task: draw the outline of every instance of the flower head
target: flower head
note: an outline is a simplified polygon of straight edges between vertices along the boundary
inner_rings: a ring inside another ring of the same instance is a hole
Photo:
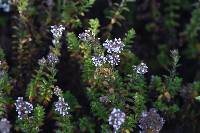
[[[125,116],[126,116],[124,112],[123,112],[119,109],[114,108],[111,113],[108,120],[109,124],[113,126],[115,132],[119,130],[121,126],[125,121]]]
[[[122,51],[124,46],[125,46],[123,42],[122,42],[120,38],[118,39],[115,38],[113,42],[113,40],[106,40],[105,43],[103,43],[104,48],[108,50],[106,51],[109,53],[121,53],[121,51]]]
[[[148,68],[146,64],[142,62],[143,63],[138,64],[140,65],[134,66],[133,65],[133,70],[137,72],[136,73],[140,74],[144,74],[148,72]]]
[[[193,84],[186,84],[188,85],[184,85],[180,90],[180,95],[184,100],[188,101],[189,99],[193,99],[193,95],[194,91],[193,88],[195,88],[191,85]]]
[[[45,58],[44,57],[40,59],[39,58],[38,63],[40,65],[45,65],[47,62]]]
[[[111,102],[108,97],[109,96],[102,96],[100,97],[99,98],[100,102],[102,103],[106,103],[106,104]]]
[[[18,113],[18,118],[21,119],[22,119],[26,116],[31,113],[33,109],[33,105],[30,103],[26,101],[23,101],[23,97],[18,97],[18,99],[17,99],[15,104],[16,108],[16,110]]]
[[[53,39],[52,42],[54,46],[60,43],[61,42],[57,39]]]
[[[0,0],[0,9],[3,9],[4,12],[10,12],[10,8],[11,4],[10,6],[11,2],[10,0],[4,1]]]
[[[46,0],[45,2],[48,6],[48,7],[52,8],[53,4],[54,6],[54,1],[52,0]]]
[[[118,65],[119,61],[120,63],[120,58],[118,54],[111,54],[113,55],[109,54],[106,56],[106,58],[107,62],[113,66]]]
[[[47,57],[47,60],[50,65],[54,65],[58,63],[59,61],[58,56],[53,53],[49,53]]]
[[[87,42],[91,42],[95,40],[95,36],[93,32],[89,30],[84,30],[86,31],[78,35],[78,38],[82,41]]]
[[[0,133],[10,133],[11,124],[10,123],[6,118],[2,118],[0,121]]]
[[[65,27],[62,25],[56,26],[58,25],[53,25],[55,26],[51,26],[51,33],[52,33],[54,38],[56,39],[60,39],[64,30],[65,30]]]
[[[55,111],[59,113],[61,115],[65,116],[69,114],[69,112],[68,112],[70,108],[68,104],[68,103],[65,102],[63,97],[59,97],[59,99],[55,104]]]
[[[100,67],[101,66],[105,63],[106,63],[106,58],[103,56],[93,56],[92,59],[93,63],[96,67]]]
[[[62,94],[62,90],[57,86],[56,85],[54,89],[54,93],[56,96],[60,96]]]
[[[154,133],[159,133],[159,132],[162,128],[164,124],[164,121],[162,117],[161,118],[159,114],[158,114],[156,109],[153,108],[148,111],[150,112],[146,112],[146,111],[142,113],[142,115],[139,121],[139,127],[143,130],[140,132],[145,133],[148,131],[150,131]]]

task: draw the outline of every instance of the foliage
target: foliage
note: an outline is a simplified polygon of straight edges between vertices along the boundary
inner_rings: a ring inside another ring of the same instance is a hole
[[[150,0],[143,0],[139,1],[129,0],[114,1],[110,0],[103,1],[87,0],[48,0],[44,1],[32,0],[13,0],[6,2],[12,8],[7,12],[0,14],[0,30],[2,34],[0,38],[1,47],[0,52],[0,131],[2,130],[1,123],[4,118],[8,119],[12,125],[14,132],[34,133],[45,132],[67,133],[82,132],[86,132],[90,133],[99,132],[105,133],[112,132],[117,133],[144,132],[148,129],[148,132],[155,133],[153,127],[158,127],[155,123],[160,125],[158,133],[164,124],[163,130],[171,126],[171,121],[182,122],[184,128],[188,121],[192,121],[192,125],[187,125],[192,132],[199,132],[200,128],[197,126],[199,114],[200,88],[198,64],[199,58],[199,19],[200,17],[199,2],[194,2],[187,0],[166,0],[162,1]],[[187,66],[187,62],[195,62],[195,71],[192,66]],[[1,10],[4,1],[0,1],[0,12],[6,9]],[[185,12],[187,17],[182,16]],[[186,76],[192,75],[191,79]],[[102,8],[101,3],[105,4]],[[6,38],[6,45],[4,39],[1,38]],[[191,16],[187,14],[191,12]],[[23,102],[23,98],[27,100]],[[145,129],[141,125],[146,126]]]
[[[25,132],[36,133],[40,132],[40,128],[43,124],[43,122],[45,115],[44,108],[42,106],[38,105],[37,105],[34,110],[33,115],[33,116],[23,120],[17,120],[16,123],[17,125],[16,130],[20,129],[21,131]]]

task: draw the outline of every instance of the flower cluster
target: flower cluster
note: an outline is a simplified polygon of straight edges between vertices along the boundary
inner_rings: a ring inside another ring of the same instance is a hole
[[[159,133],[159,132],[162,128],[164,124],[165,121],[164,121],[162,117],[161,118],[159,114],[158,114],[156,109],[153,108],[148,111],[150,112],[143,112],[141,117],[139,121],[139,127],[143,130],[140,132],[145,133],[149,131],[155,133]]]
[[[18,113],[18,118],[21,119],[22,119],[26,116],[31,113],[33,109],[33,105],[30,103],[26,101],[23,101],[23,97],[18,97],[18,99],[17,99],[15,104],[16,108],[16,110]]]
[[[66,28],[62,25],[56,26],[58,25],[53,25],[55,26],[51,26],[51,32],[53,35],[54,39],[59,40],[61,38],[62,34],[65,29]]]
[[[10,7],[11,1],[10,0],[4,1],[5,0],[0,0],[0,9],[1,9],[5,12],[10,12]]]
[[[51,33],[53,34],[53,38],[54,38],[52,41],[52,42],[54,46],[59,44],[60,43],[60,39],[62,36],[62,34],[65,29],[66,28],[62,25],[56,26],[58,25],[53,25],[55,26],[51,26]]]
[[[51,7],[51,9],[54,4],[55,4],[53,0],[46,0],[45,3],[49,6],[47,7]]]
[[[59,99],[55,104],[55,111],[59,113],[61,115],[65,116],[69,114],[69,112],[68,112],[70,108],[68,104],[68,103],[65,102],[63,97],[59,97]]]
[[[93,32],[89,30],[84,30],[86,31],[78,35],[78,38],[82,41],[87,42],[91,42],[95,40],[95,36]]]
[[[110,103],[111,102],[108,97],[109,96],[101,96],[100,98],[99,96],[99,101],[102,103]]]
[[[103,43],[104,48],[106,49],[108,53],[121,53],[121,51],[122,51],[124,46],[125,46],[123,42],[122,43],[121,38],[117,39],[115,37],[114,41],[112,40],[106,40],[105,43]]]
[[[112,65],[110,66],[114,66],[119,64],[118,63],[120,62],[120,57],[119,55],[123,49],[124,45],[125,46],[123,42],[122,43],[121,38],[117,39],[115,37],[114,41],[112,40],[106,40],[103,44],[104,47],[107,51],[108,55],[106,57],[108,63]]]
[[[47,62],[45,58],[44,57],[40,59],[39,58],[38,63],[40,65],[45,65]]]
[[[47,56],[47,60],[48,64],[53,65],[57,64],[59,61],[59,60],[58,56],[53,53],[49,53]]]
[[[125,116],[126,116],[124,112],[123,112],[119,109],[114,108],[111,113],[108,120],[109,124],[113,126],[115,132],[116,132],[120,129],[121,125],[125,122]]]
[[[106,63],[106,57],[102,56],[93,56],[92,59],[93,63],[96,67],[100,67],[101,66],[105,63]]]
[[[60,95],[61,97],[62,91],[58,86],[57,86],[55,86],[54,90],[54,94],[59,97]]]
[[[101,56],[93,56],[92,59],[93,63],[96,67],[100,67],[101,66],[107,62],[112,66],[118,65],[119,61],[120,63],[120,59],[119,55],[115,54],[111,54],[113,55],[109,54],[107,55],[105,56],[107,57]]]
[[[148,68],[146,64],[142,62],[143,63],[138,64],[140,65],[134,66],[133,65],[133,70],[136,71],[137,74],[144,74],[148,72]]]
[[[52,41],[55,47],[56,45],[59,46],[57,45],[61,42],[59,42],[63,32],[65,29],[66,28],[62,25],[56,26],[58,25],[53,25],[55,26],[51,26],[51,31],[53,35],[53,39],[54,38]],[[44,58],[44,57],[39,60],[38,63],[40,65],[45,65],[47,62],[49,65],[53,65],[52,66],[58,63],[59,62],[59,58],[58,57],[55,53],[51,52],[47,55],[47,59]]]
[[[107,62],[113,66],[118,65],[118,64],[120,61],[120,56],[116,54],[111,54],[113,55],[110,54],[106,56]]]
[[[58,56],[51,52],[47,55],[47,59],[46,60],[43,56],[42,58],[38,60],[38,64],[42,66],[42,65],[46,65],[47,63],[52,66],[56,65],[59,61],[59,60]]]
[[[122,43],[121,38],[117,39],[116,37],[114,40],[106,40],[103,44],[103,46],[106,50],[108,54],[105,56],[100,55],[96,56],[93,56],[92,59],[93,63],[96,67],[100,67],[101,66],[105,63],[107,62],[112,66],[118,65],[118,64],[120,61],[120,57],[119,55],[122,51],[124,46],[125,46],[123,42]],[[93,33],[89,30],[84,30],[86,31],[78,35],[78,37],[81,41],[88,42],[93,42],[95,41],[95,37],[94,33]]]
[[[10,123],[6,118],[2,118],[0,122],[0,133],[10,133],[11,124]]]
[[[193,98],[193,92],[194,94],[192,84],[186,84],[188,85],[184,85],[180,90],[180,95],[183,99],[187,101],[188,100],[192,98]]]

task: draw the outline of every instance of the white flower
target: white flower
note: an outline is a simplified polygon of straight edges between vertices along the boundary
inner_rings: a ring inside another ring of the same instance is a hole
[[[100,67],[101,66],[105,63],[106,63],[106,57],[102,56],[93,56],[92,59],[93,63],[96,67]]]
[[[142,114],[140,119],[139,120],[139,126],[142,130],[141,133],[145,133],[149,131],[150,132],[155,133],[159,133],[163,126],[165,122],[165,120],[158,114],[156,109],[152,108],[148,111],[150,112],[144,111]]]
[[[62,25],[56,26],[58,25],[53,25],[55,26],[51,26],[51,31],[55,39],[60,39],[64,30],[65,30],[65,27]]]
[[[78,35],[78,38],[83,41],[86,42],[90,42],[94,40],[95,40],[95,36],[93,32],[89,30],[84,30],[86,31]]]
[[[10,7],[11,1],[10,0],[4,1],[0,0],[0,8],[2,8],[4,12],[10,12]]]
[[[47,60],[50,65],[54,65],[58,63],[59,62],[59,58],[53,53],[49,53],[47,56]]]
[[[119,61],[120,63],[120,59],[119,55],[115,54],[110,55],[110,54],[106,56],[106,58],[107,62],[113,66],[118,65]]]
[[[62,90],[57,86],[56,85],[54,89],[54,93],[56,96],[60,96],[62,94]]]
[[[121,53],[121,51],[122,51],[124,46],[125,46],[123,42],[122,43],[121,38],[117,39],[115,37],[114,41],[112,40],[106,40],[105,43],[103,43],[104,48],[108,50],[106,51],[109,53]]]
[[[137,72],[136,73],[140,74],[144,74],[148,72],[148,68],[146,64],[142,62],[143,63],[138,64],[140,65],[134,66],[133,65],[133,70]]]
[[[47,61],[46,60],[44,57],[40,59],[39,58],[38,63],[40,65],[45,65]]]
[[[114,108],[111,113],[108,120],[109,124],[113,126],[115,132],[119,130],[121,126],[125,121],[125,116],[126,116],[124,112],[123,112],[119,109]]]
[[[69,107],[68,103],[65,102],[63,97],[59,97],[59,99],[55,104],[55,111],[59,113],[61,115],[65,116],[69,114],[68,110],[71,108]]]
[[[0,133],[10,133],[10,129],[11,127],[10,120],[9,122],[6,118],[2,118],[0,121]]]
[[[18,113],[18,118],[21,119],[22,119],[26,116],[31,113],[33,109],[33,105],[31,103],[24,101],[23,102],[23,97],[18,97],[18,99],[17,99],[15,104],[16,108],[16,110]]]
[[[99,97],[100,102],[103,103],[110,103],[111,102],[108,97],[109,96],[103,96]]]

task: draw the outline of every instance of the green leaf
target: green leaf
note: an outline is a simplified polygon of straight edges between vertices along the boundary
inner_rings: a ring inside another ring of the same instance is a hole
[[[200,102],[200,96],[198,96],[194,98],[196,99],[196,100]]]

